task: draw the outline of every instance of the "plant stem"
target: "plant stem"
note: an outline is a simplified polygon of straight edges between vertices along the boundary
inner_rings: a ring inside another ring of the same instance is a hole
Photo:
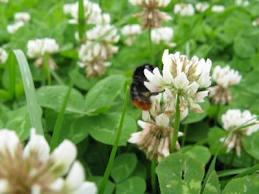
[[[57,117],[57,120],[56,120],[53,132],[53,135],[51,141],[51,149],[55,148],[59,143],[61,135],[62,129],[62,125],[64,118],[65,111],[72,88],[72,84],[70,84],[70,85],[66,94],[65,94],[63,102],[60,110]]]
[[[152,29],[149,29],[148,32],[149,45],[150,49],[150,59],[152,64],[154,64],[155,60],[154,62],[154,52],[152,39],[151,35]]]
[[[44,62],[44,67],[45,75],[47,79],[47,84],[50,85],[51,85],[51,76],[49,64],[49,55],[47,54],[45,55],[44,56],[44,60],[43,64]]]
[[[126,81],[125,86],[125,94],[123,108],[121,115],[120,122],[119,121],[119,126],[116,128],[115,135],[114,143],[112,149],[107,166],[105,170],[104,176],[99,187],[99,194],[103,194],[105,190],[108,180],[109,177],[113,166],[114,161],[117,151],[120,138],[123,125],[126,112],[127,107],[128,95],[128,85]]]
[[[85,20],[84,5],[83,0],[79,0],[78,7],[78,30],[80,42],[82,42],[84,38],[85,24]]]
[[[151,161],[151,179],[152,193],[155,194],[157,193],[157,186],[156,182],[157,182],[155,169],[156,169],[157,164],[156,161],[152,160],[154,161]]]
[[[183,134],[181,146],[183,147],[185,144],[186,137],[188,126],[188,124],[185,124],[183,129],[183,133],[185,134]]]
[[[180,125],[180,99],[179,92],[177,92],[176,99],[176,105],[175,109],[176,109],[175,119],[173,132],[171,134],[171,141],[172,139],[171,146],[171,152],[173,152],[176,148],[176,144],[178,137],[178,133]]]

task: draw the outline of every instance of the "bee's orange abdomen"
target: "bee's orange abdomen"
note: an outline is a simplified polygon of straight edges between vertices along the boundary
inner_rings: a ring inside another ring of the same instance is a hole
[[[151,103],[149,102],[145,102],[137,100],[133,100],[132,103],[138,108],[144,110],[149,110],[151,107]]]

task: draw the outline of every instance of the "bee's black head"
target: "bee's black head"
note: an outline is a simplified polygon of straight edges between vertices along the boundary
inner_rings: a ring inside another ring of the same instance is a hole
[[[144,64],[140,66],[135,69],[133,76],[133,80],[138,80],[142,82],[144,82],[146,79],[144,74],[144,70],[146,69],[152,71],[154,68],[154,66],[150,64]]]

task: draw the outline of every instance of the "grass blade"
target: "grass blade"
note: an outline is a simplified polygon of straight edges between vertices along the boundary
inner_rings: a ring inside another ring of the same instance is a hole
[[[65,112],[69,97],[70,97],[71,92],[72,88],[72,84],[71,83],[66,94],[63,101],[62,105],[61,110],[60,110],[58,115],[57,118],[53,132],[53,135],[51,141],[51,146],[52,150],[54,148],[60,143],[61,129],[64,118],[64,116]]]
[[[37,102],[35,89],[31,73],[27,60],[24,54],[21,50],[13,50],[14,53],[18,62],[18,65],[20,70],[26,97],[28,111],[31,124],[33,128],[35,128],[38,134],[44,134],[44,133],[41,120],[42,115],[42,111],[41,108]]]

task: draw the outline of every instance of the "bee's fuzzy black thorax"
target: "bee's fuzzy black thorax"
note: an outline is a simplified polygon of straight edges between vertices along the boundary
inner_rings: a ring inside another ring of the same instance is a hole
[[[134,105],[141,109],[146,110],[150,109],[151,105],[150,98],[151,94],[149,90],[145,87],[144,82],[144,81],[148,81],[147,80],[144,74],[144,70],[146,69],[152,71],[154,68],[155,67],[149,64],[145,64],[136,68],[133,75],[133,79],[130,90],[131,96],[132,101]]]

